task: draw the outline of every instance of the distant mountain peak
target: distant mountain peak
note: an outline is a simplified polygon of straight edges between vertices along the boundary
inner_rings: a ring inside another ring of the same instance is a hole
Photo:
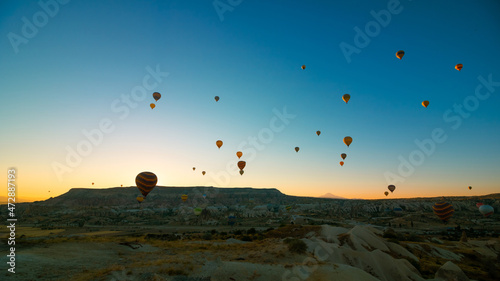
[[[321,196],[318,197],[321,198],[327,198],[342,199],[348,199],[343,197],[337,196],[336,195],[329,193],[327,193]]]

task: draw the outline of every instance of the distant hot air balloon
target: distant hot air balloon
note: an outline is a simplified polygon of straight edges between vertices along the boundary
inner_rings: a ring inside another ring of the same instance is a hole
[[[92,182],[92,185],[94,185],[94,182]]]
[[[298,152],[299,152],[300,147],[299,149],[299,147],[295,147],[295,151]]]
[[[444,201],[444,197],[442,197],[440,202],[435,203],[434,207],[433,205],[433,210],[436,215],[445,223],[451,218],[454,212],[454,210],[453,206],[449,203]]]
[[[342,153],[341,156],[341,157],[344,161],[347,155],[346,154],[346,153]]]
[[[246,164],[246,162],[244,161],[239,161],[237,164],[240,170],[243,170],[245,168]]]
[[[215,96],[215,101],[218,102],[219,100],[219,96]]]
[[[458,64],[454,67],[459,71],[463,68],[463,64]]]
[[[207,173],[204,171],[202,171],[202,175],[205,175]]]
[[[143,202],[145,198],[143,196],[139,196],[135,199],[139,202],[137,203],[142,203]]]
[[[389,193],[390,192],[386,191],[384,193],[387,197]]]
[[[155,108],[155,104],[153,103],[150,104],[151,109],[154,109]]]
[[[293,206],[287,205],[286,208],[287,211],[290,211],[292,207]]]
[[[196,167],[191,168],[193,169],[194,172],[196,168]]]
[[[347,104],[350,99],[350,95],[348,94],[344,94],[342,98],[345,103]]]
[[[236,154],[238,158],[241,158],[243,154],[241,151],[238,151]]]
[[[181,196],[181,200],[184,202],[186,202],[188,198],[188,195],[184,194],[182,195]]]
[[[154,92],[153,95],[153,99],[154,97],[155,101],[157,101],[161,98],[161,94],[157,92]]]
[[[428,104],[429,106],[429,101],[426,100],[422,102],[422,105],[427,108]]]
[[[494,208],[492,206],[488,205],[482,205],[479,207],[479,211],[483,216],[487,217],[493,214],[494,212]]]
[[[154,173],[150,172],[142,172],[137,175],[135,181],[138,188],[145,198],[148,194],[150,192],[151,192],[156,185],[157,183],[157,177]]]
[[[204,199],[208,196],[205,194],[202,195]]]
[[[123,187],[123,185],[120,186]]]
[[[193,208],[195,209],[193,210],[195,215],[198,216],[201,214],[203,209],[198,207],[197,208]]]
[[[217,146],[220,150],[220,148],[223,144],[224,143],[220,140],[217,140],[216,143]]]
[[[342,161],[340,161],[340,165],[343,166],[344,164],[344,162]]]
[[[391,192],[392,193],[395,189],[396,187],[393,185],[389,185],[388,188]]]
[[[469,188],[470,191],[472,188],[472,186],[467,187]]]
[[[402,59],[403,55],[404,57],[405,52],[402,50],[401,50],[397,52],[396,55],[397,58]]]
[[[241,176],[242,175],[244,174],[244,170],[240,170],[239,172]]]
[[[302,69],[304,70],[306,67],[305,65],[302,65],[301,68]]]
[[[352,142],[352,138],[350,136],[346,136],[343,140],[345,144],[349,147],[349,146]]]
[[[321,131],[317,130],[319,131],[316,131],[316,133],[319,137],[321,133]]]

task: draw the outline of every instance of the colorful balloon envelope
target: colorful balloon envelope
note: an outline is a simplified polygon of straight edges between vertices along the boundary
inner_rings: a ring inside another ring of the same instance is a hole
[[[202,195],[204,199],[208,196],[205,194]]]
[[[422,106],[426,107],[426,109],[429,104],[429,101],[426,100],[422,102]]]
[[[472,188],[472,186],[467,187],[469,188],[470,191]]]
[[[157,183],[157,178],[155,174],[151,172],[142,172],[137,175],[135,181],[137,186],[139,190],[143,195],[145,197],[151,192],[156,185]]]
[[[300,148],[299,147],[295,147],[295,151],[298,152],[299,152]]]
[[[396,53],[396,57],[401,60],[405,54],[406,53],[402,50],[400,50]]]
[[[301,68],[303,70],[307,67],[304,65],[302,65]]]
[[[389,192],[387,191],[384,192],[385,196],[388,196]]]
[[[346,153],[342,153],[341,156],[341,157],[344,161],[347,155],[346,154]]]
[[[161,98],[161,94],[157,92],[154,92],[153,95],[153,99],[154,97],[155,101],[157,101]]]
[[[343,140],[345,144],[349,147],[349,146],[352,142],[352,138],[349,136],[348,136],[343,139]]]
[[[481,203],[476,203],[476,207],[478,208],[483,205],[485,204]]]
[[[220,98],[218,97],[220,96],[215,96],[215,98],[214,98],[216,102],[218,102]]]
[[[389,185],[388,188],[391,192],[392,193],[395,189],[396,187],[393,185]]]
[[[438,216],[441,221],[446,222],[451,218],[454,212],[454,210],[453,206],[449,203],[444,201],[443,197],[440,202],[435,203],[433,207],[433,212]]]
[[[486,217],[491,216],[494,212],[494,208],[492,206],[488,205],[483,205],[479,206],[479,211],[482,215]]]
[[[455,70],[456,68],[459,72],[463,67],[463,64],[458,64],[455,66]]]
[[[321,131],[317,130],[319,131],[316,131],[316,133],[319,137],[321,133]]]
[[[220,148],[223,144],[224,143],[220,140],[217,140],[216,143],[217,146],[220,150]]]
[[[341,161],[339,162],[342,167],[344,164],[344,163],[345,162]]]
[[[193,208],[195,209],[193,210],[195,215],[198,216],[201,214],[203,209],[198,207],[197,208]]]
[[[139,202],[137,203],[142,203],[143,202],[145,198],[143,196],[139,196],[135,199]]]
[[[184,202],[186,202],[188,198],[188,195],[184,194],[181,196],[181,200]]]
[[[239,161],[237,164],[240,170],[243,170],[245,168],[246,164],[246,162],[244,161]]]
[[[236,154],[238,158],[241,158],[243,154],[241,151],[238,151]]]
[[[345,103],[347,104],[350,99],[350,95],[348,94],[344,94],[342,98]]]
[[[151,109],[154,109],[155,108],[155,104],[153,103],[150,104]]]

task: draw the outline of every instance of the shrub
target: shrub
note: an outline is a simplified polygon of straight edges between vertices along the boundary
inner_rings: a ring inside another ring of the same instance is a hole
[[[258,233],[257,232],[255,228],[251,228],[247,230],[247,234],[249,235],[254,234]]]
[[[306,243],[301,240],[297,239],[290,239],[290,241],[286,244],[288,244],[288,248],[291,253],[303,254],[306,252],[307,248],[307,247]]]
[[[249,242],[253,241],[252,238],[252,237],[245,235],[244,235],[241,240],[242,241],[251,241]]]
[[[205,233],[202,238],[205,240],[212,240],[212,234],[210,233]]]

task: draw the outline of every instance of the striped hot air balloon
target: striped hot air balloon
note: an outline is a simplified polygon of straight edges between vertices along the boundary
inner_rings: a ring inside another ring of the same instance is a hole
[[[156,186],[157,182],[157,177],[154,173],[150,172],[143,172],[139,174],[138,174],[135,180],[138,188],[145,198],[148,194]]]
[[[188,195],[184,194],[181,196],[181,198],[183,202],[187,201],[188,197]]]
[[[154,97],[155,101],[157,101],[161,98],[161,94],[157,92],[154,92],[153,95],[153,99]]]
[[[451,218],[454,212],[454,210],[453,206],[449,203],[444,201],[444,197],[440,201],[434,204],[433,209],[434,213],[445,223]]]

